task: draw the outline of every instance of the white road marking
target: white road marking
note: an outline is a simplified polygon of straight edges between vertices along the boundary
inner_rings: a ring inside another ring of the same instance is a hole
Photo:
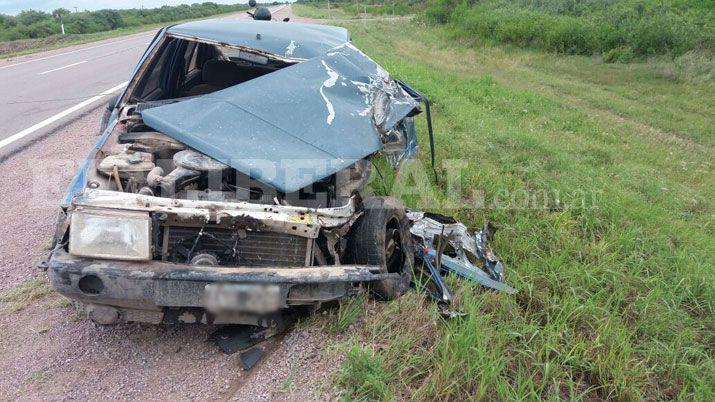
[[[25,64],[49,59],[70,54],[102,47],[115,44],[137,39],[137,36],[140,37],[144,35],[138,35],[132,37],[120,40],[110,42],[94,46],[92,46],[75,50],[58,54],[38,58],[16,63],[3,66],[0,66],[0,70]]]
[[[53,72],[71,67],[82,64],[87,62],[87,60],[84,60],[79,62],[71,64],[61,67],[45,71],[38,74],[39,75],[44,75]]]
[[[114,41],[94,46],[87,47],[53,55],[47,56],[7,65],[0,66],[0,70],[25,64],[49,59],[70,54],[102,47],[128,41],[133,40],[144,35],[138,34],[129,38]],[[286,7],[286,4],[278,8],[273,10],[272,13],[279,11]],[[230,18],[229,16],[220,18]],[[150,32],[153,34],[156,32],[152,31]],[[146,43],[148,44],[152,42],[151,41]]]
[[[25,137],[34,132],[52,123],[77,111],[125,87],[129,83],[127,81],[120,84],[86,100],[46,119],[9,137],[1,141],[0,142],[0,149],[1,149],[10,144]]]

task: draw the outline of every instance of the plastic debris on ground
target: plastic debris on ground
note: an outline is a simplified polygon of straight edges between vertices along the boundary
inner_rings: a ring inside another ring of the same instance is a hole
[[[246,372],[256,365],[264,355],[264,350],[260,347],[256,346],[247,350],[243,352],[239,355],[241,366]]]

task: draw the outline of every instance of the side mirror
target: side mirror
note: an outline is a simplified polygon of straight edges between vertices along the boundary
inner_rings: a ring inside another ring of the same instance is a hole
[[[288,17],[286,17],[281,21],[285,22],[289,22],[290,20],[290,18]]]

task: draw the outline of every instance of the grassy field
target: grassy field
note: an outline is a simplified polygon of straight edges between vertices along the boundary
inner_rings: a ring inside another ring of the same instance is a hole
[[[379,1],[372,4],[365,2],[336,2],[316,1],[297,3],[292,4],[292,9],[297,15],[309,18],[326,19],[354,19],[367,17],[386,16],[401,16],[413,14],[424,9],[425,2],[421,0],[397,0],[393,1]]]
[[[367,301],[356,315],[352,303],[342,308],[336,328],[344,328],[355,318],[358,330],[343,348],[348,358],[334,379],[349,396],[360,399],[493,400],[578,398],[591,399],[682,399],[713,400],[715,385],[715,236],[713,204],[715,197],[715,89],[711,80],[689,75],[673,63],[604,64],[591,57],[557,55],[499,45],[486,45],[453,38],[447,30],[405,22],[345,24],[357,45],[392,73],[425,93],[432,101],[440,176],[436,183],[423,169],[408,169],[400,177],[388,178],[389,191],[414,206],[454,215],[475,229],[487,218],[504,226],[496,235],[495,249],[506,261],[508,282],[520,291],[514,296],[490,292],[460,281],[451,281],[459,297],[452,309],[466,313],[465,317],[443,320],[433,304],[415,293],[384,306]],[[456,182],[476,193],[465,192],[458,201],[452,195]],[[429,149],[423,135],[420,159],[426,167]],[[461,176],[443,166],[462,163]]]
[[[359,14],[351,12],[353,10],[346,10],[337,6],[335,6],[328,8],[326,3],[320,3],[296,4],[298,3],[292,5],[293,12],[297,15],[309,18],[324,19],[343,19],[360,18]]]
[[[590,55],[601,54],[607,60],[625,62],[657,55],[679,56],[689,51],[700,51],[712,57],[715,44],[715,11],[710,0],[609,0],[587,1],[559,0],[490,0],[472,1],[450,0],[428,0],[428,5],[425,15],[427,20],[437,23],[447,23],[456,35],[467,37],[479,36],[503,43],[508,43],[562,53]]]

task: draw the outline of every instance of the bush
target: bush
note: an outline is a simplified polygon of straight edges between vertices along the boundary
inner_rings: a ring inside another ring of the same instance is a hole
[[[460,36],[477,36],[507,43],[538,48],[559,53],[578,54],[602,54],[605,60],[622,61],[657,55],[679,56],[691,50],[702,49],[711,52],[715,46],[715,33],[713,26],[715,12],[698,0],[684,0],[670,3],[651,0],[603,0],[599,1],[553,0],[429,0],[424,15],[427,21],[437,24],[450,24]]]
[[[63,15],[66,33],[75,34],[85,34],[113,30],[118,28],[139,26],[147,24],[166,23],[180,20],[207,17],[221,13],[244,10],[248,7],[242,4],[230,5],[219,5],[215,3],[206,2],[172,7],[168,6],[153,9],[103,10],[71,13],[63,9],[54,10]],[[42,38],[60,33],[60,23],[54,19],[52,14],[40,11],[28,10],[20,13],[15,17],[0,14],[0,41]]]
[[[593,54],[598,45],[594,41],[594,35],[595,31],[590,24],[573,17],[562,17],[553,19],[548,27],[542,31],[544,35],[544,47],[548,50],[561,53],[582,54]]]
[[[444,24],[450,21],[452,17],[452,12],[457,2],[456,0],[433,0],[429,2],[425,10],[425,16],[428,21],[430,21],[441,24]]]
[[[615,48],[609,50],[603,54],[603,61],[609,63],[618,62],[623,63],[627,63],[632,61],[636,58],[632,48],[625,46],[623,47]]]

